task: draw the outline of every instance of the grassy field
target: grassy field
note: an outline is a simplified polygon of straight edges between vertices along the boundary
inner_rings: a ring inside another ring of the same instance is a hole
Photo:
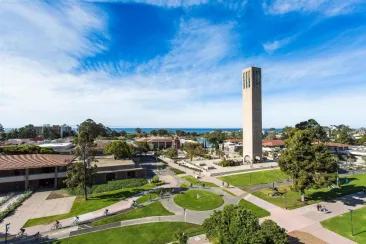
[[[118,190],[107,192],[89,195],[87,201],[84,201],[84,196],[77,196],[71,209],[69,213],[59,215],[30,219],[25,223],[24,227],[28,227],[43,224],[48,224],[56,221],[57,220],[63,219],[76,216],[100,209],[108,206],[132,196],[140,192],[149,189],[151,189],[155,186],[151,184],[148,184],[142,187],[132,188],[126,188]]]
[[[106,224],[116,222],[132,219],[134,219],[152,216],[161,216],[174,215],[174,214],[165,209],[161,203],[162,202],[155,202],[143,207],[139,208],[120,214],[119,214],[106,218],[93,222],[93,226],[97,226]]]
[[[350,214],[349,212],[339,216],[322,221],[321,223],[324,227],[358,243],[366,243],[366,207],[353,211],[352,215],[353,223],[354,236],[352,236]]]
[[[149,196],[151,196],[151,199],[154,199],[158,197],[158,194],[154,192],[155,193],[150,193],[143,196],[137,199],[136,202],[140,204],[145,202],[149,201]]]
[[[191,190],[187,191],[182,194],[177,194],[174,198],[174,202],[178,205],[182,207],[187,209],[201,211],[214,209],[220,207],[224,202],[223,198],[218,195],[215,194],[208,191],[200,190]],[[197,194],[199,194],[201,198],[197,198]]]
[[[326,188],[310,189],[305,191],[305,197],[307,201],[306,203],[300,201],[301,196],[300,192],[295,192],[291,191],[290,186],[281,186],[277,188],[282,194],[286,188],[286,208],[291,209],[301,207],[307,204],[312,204],[318,202],[329,200],[346,195],[361,191],[365,188],[366,184],[366,175],[362,174],[357,175],[348,176],[349,184],[345,185],[345,178],[340,178],[340,188],[336,188],[332,189],[330,188]],[[272,189],[268,188],[257,192],[252,193],[252,194],[276,205],[285,208],[285,200],[283,196],[277,197],[271,197],[267,195],[274,192]]]
[[[258,218],[269,216],[270,214],[269,212],[255,205],[254,204],[243,199],[242,198],[238,204],[238,206],[241,206],[248,210],[252,211]]]
[[[260,171],[256,172],[240,174],[227,176],[219,177],[219,179],[234,186],[241,187],[269,183],[274,182],[278,180],[284,180],[288,178],[288,176],[287,176],[279,170],[263,170],[265,171]]]
[[[201,181],[192,176],[183,176],[185,177],[181,177],[194,185],[197,185],[199,181],[202,184],[200,185],[205,184],[205,186],[210,187],[219,187],[215,184],[210,182]]]
[[[179,230],[182,230],[186,232],[188,236],[196,235],[203,232],[201,226],[188,223],[178,222],[160,222],[158,223],[152,223],[116,228],[82,235],[78,236],[55,241],[52,243],[63,244],[83,244],[87,243],[110,244],[162,244],[174,241],[174,233]]]

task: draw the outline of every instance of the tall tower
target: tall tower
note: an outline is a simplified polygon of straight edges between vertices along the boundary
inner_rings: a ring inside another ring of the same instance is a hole
[[[243,105],[243,162],[246,163],[254,162],[251,160],[262,160],[262,106],[261,85],[262,85],[261,78],[261,68],[254,67],[250,67],[242,70],[242,83]]]

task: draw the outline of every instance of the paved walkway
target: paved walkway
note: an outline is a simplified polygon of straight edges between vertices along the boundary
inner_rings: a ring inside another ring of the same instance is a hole
[[[328,243],[347,244],[354,243],[354,242],[322,227],[320,223],[323,220],[348,212],[348,209],[355,209],[363,207],[363,204],[366,199],[365,195],[359,195],[355,194],[330,201],[320,203],[333,212],[326,214],[317,211],[315,204],[292,210],[286,210],[259,198],[236,187],[228,187],[227,190],[264,209],[270,212],[272,214],[267,218],[274,221],[289,232],[297,230],[303,231],[311,234]],[[222,181],[217,178],[207,176],[203,176],[202,181],[211,182],[219,186],[222,186]],[[179,169],[183,168],[176,164],[174,164],[172,160],[164,160],[171,166]],[[197,175],[197,173],[190,170],[185,169],[187,174]]]

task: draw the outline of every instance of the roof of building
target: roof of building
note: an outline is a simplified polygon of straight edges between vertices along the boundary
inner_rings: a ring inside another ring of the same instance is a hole
[[[240,139],[228,139],[224,141],[226,142],[237,143],[241,142],[242,144],[243,140],[242,138]]]
[[[61,166],[65,166],[72,162],[76,157],[73,155],[46,154],[22,154],[20,155],[0,155],[0,170],[11,170],[16,169],[35,168],[48,167]]]
[[[280,146],[284,146],[285,144],[286,143],[282,140],[262,140],[262,145],[265,146],[269,146],[273,147]]]
[[[97,166],[98,167],[114,166],[127,165],[134,165],[135,167],[135,163],[130,159],[119,160],[115,160],[113,157],[109,156],[103,156],[99,157],[96,157],[97,162],[95,163]]]
[[[152,138],[146,137],[148,138],[138,138],[137,137],[136,142],[151,142],[149,143],[158,142],[172,142],[173,139],[169,137],[170,138]]]

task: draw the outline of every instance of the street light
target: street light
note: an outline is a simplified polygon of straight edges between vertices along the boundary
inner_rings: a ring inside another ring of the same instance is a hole
[[[288,190],[284,189],[284,206],[286,210],[287,208],[286,195],[287,191]]]
[[[10,223],[7,223],[5,227],[6,232],[5,233],[5,244],[7,244],[7,235],[9,228]]]
[[[339,160],[337,155],[336,159],[337,169],[337,182],[336,182],[338,189],[339,187],[339,164],[338,166]]]
[[[352,214],[353,210],[351,209],[349,209],[350,213],[351,227],[352,236],[354,236],[353,223]]]

